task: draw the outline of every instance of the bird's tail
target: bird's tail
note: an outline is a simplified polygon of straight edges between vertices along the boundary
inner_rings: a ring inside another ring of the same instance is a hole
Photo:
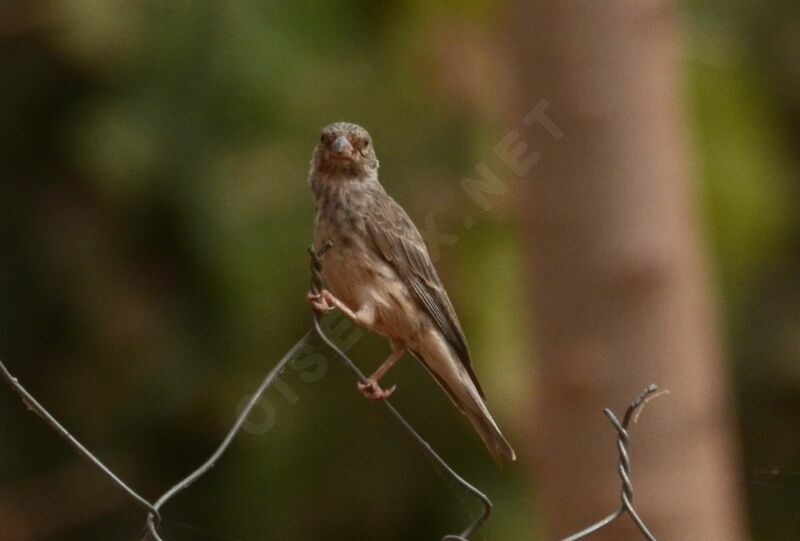
[[[503,435],[492,417],[482,399],[478,396],[476,391],[474,398],[474,404],[471,406],[467,404],[462,405],[462,410],[478,433],[492,456],[497,463],[501,465],[504,461],[516,461],[516,456],[515,452]]]
[[[500,430],[490,413],[481,395],[472,378],[453,350],[437,336],[426,344],[422,351],[414,353],[432,374],[454,403],[465,415],[478,433],[494,460],[500,464],[504,461],[516,461],[516,455],[513,449]]]

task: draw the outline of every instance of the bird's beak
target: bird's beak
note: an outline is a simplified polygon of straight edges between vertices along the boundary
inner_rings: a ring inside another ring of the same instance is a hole
[[[350,142],[347,137],[343,136],[339,136],[333,143],[333,148],[336,154],[341,157],[350,157],[353,148]]]

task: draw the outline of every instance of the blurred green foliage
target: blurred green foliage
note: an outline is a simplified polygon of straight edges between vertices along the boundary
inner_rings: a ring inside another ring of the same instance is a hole
[[[800,4],[786,0],[721,2],[706,0],[691,2],[688,74],[693,133],[701,176],[710,243],[720,284],[720,295],[726,321],[728,352],[735,364],[740,432],[744,448],[745,486],[754,539],[789,540],[800,535],[800,470],[798,460],[800,453],[800,290],[796,287],[800,276],[800,173],[798,163],[800,144]]]
[[[527,398],[515,375],[529,360],[518,292],[524,273],[513,197],[488,214],[478,210],[457,186],[508,127],[509,64],[504,51],[503,4],[481,0],[466,2],[268,2],[55,0],[47,2],[5,2],[0,9],[0,153],[4,169],[0,189],[0,354],[33,392],[88,444],[145,494],[154,496],[205,458],[227,429],[241,400],[308,326],[306,248],[311,238],[312,203],[304,180],[320,126],[344,118],[368,126],[377,144],[384,183],[421,226],[434,211],[439,230],[459,233],[457,244],[441,246],[440,269],[462,314],[494,410],[508,422],[512,440],[523,437],[519,406]],[[789,0],[728,3],[698,0],[687,6],[687,101],[709,235],[724,302],[731,358],[735,359],[751,523],[758,539],[796,539],[800,529],[800,430],[800,327],[798,189],[798,141],[800,132],[800,20],[797,5]],[[266,435],[245,434],[212,473],[168,506],[166,530],[171,539],[315,539],[432,539],[466,523],[474,504],[462,501],[379,409],[365,407],[352,382],[331,360],[324,378],[310,383],[291,370],[282,389],[272,389],[263,413],[274,411],[275,425]],[[142,516],[19,405],[15,397],[0,390],[0,525],[21,537],[49,522],[49,539],[130,539],[141,528]],[[528,539],[537,525],[530,518],[535,495],[520,474],[495,469],[471,431],[418,365],[409,361],[397,369],[398,405],[460,471],[492,495],[498,506],[486,535],[493,539]],[[351,351],[370,368],[387,350],[382,340],[364,336]],[[467,294],[489,284],[494,290],[477,301]],[[460,226],[465,216],[477,217],[469,231]]]

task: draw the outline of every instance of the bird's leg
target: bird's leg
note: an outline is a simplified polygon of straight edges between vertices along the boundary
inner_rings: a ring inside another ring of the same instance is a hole
[[[364,304],[358,311],[354,311],[327,289],[323,289],[319,294],[308,293],[307,298],[312,305],[314,309],[324,314],[336,308],[355,323],[360,326],[369,329],[374,321],[374,311],[371,305]]]
[[[306,298],[311,305],[314,310],[322,314],[324,314],[334,309],[334,306],[327,302],[323,295],[324,289],[323,292],[317,293],[312,292],[314,291],[308,291]]]
[[[349,318],[357,322],[357,315],[345,304],[328,290],[324,288],[320,293],[315,294],[310,291],[308,292],[307,297],[313,308],[319,312],[326,313],[336,308],[337,308]]]
[[[396,384],[390,388],[385,390],[380,387],[379,382],[382,377],[402,358],[405,353],[405,349],[401,348],[395,348],[390,355],[374,373],[363,383],[358,383],[358,388],[364,396],[371,400],[376,401],[387,399],[396,390]]]

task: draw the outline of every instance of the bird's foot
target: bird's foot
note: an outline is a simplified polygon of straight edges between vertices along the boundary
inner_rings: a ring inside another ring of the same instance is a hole
[[[394,385],[388,389],[381,388],[377,380],[370,378],[363,383],[359,382],[358,387],[359,391],[367,398],[372,401],[381,401],[390,397],[396,389],[396,385]]]
[[[334,309],[334,306],[329,303],[327,297],[322,293],[316,293],[316,294],[309,290],[306,297],[308,301],[316,312],[323,314],[327,313]]]

